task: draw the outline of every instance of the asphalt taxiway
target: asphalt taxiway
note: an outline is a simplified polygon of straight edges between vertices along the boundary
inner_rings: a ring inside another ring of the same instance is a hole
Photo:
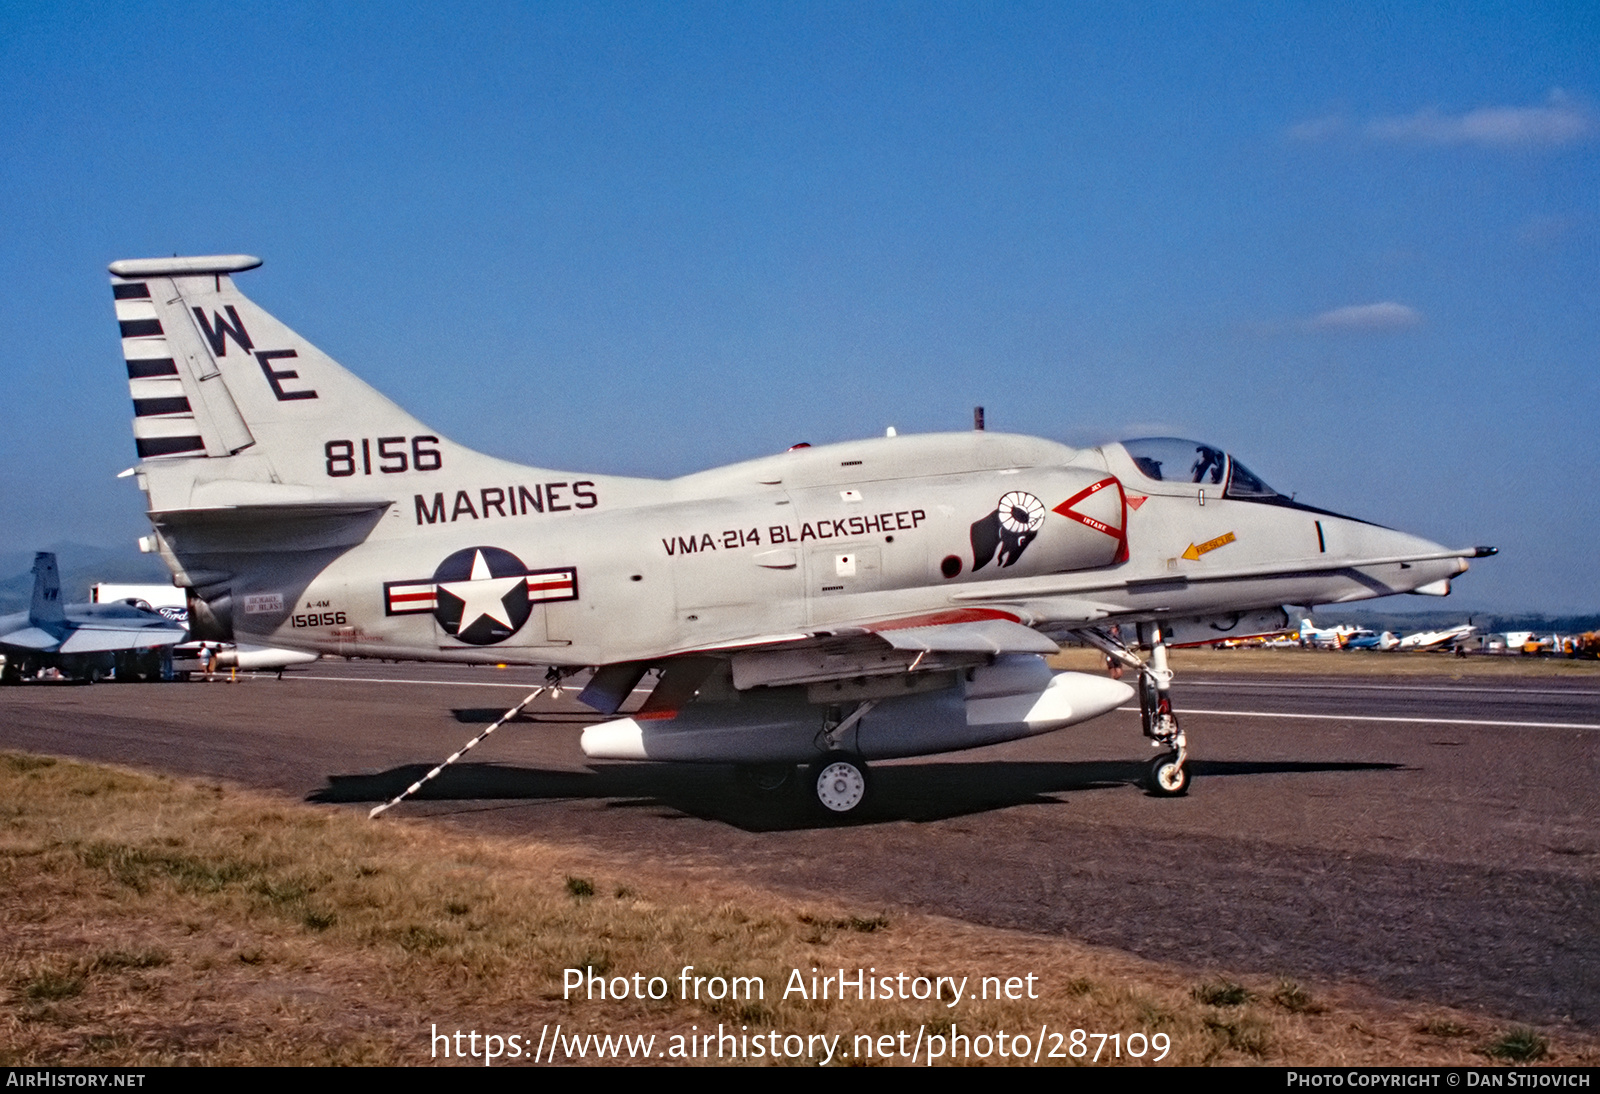
[[[754,796],[726,768],[584,763],[577,736],[595,716],[569,699],[539,701],[398,811],[476,830],[584,844],[615,860],[712,870],[762,884],[1078,939],[1196,968],[1357,982],[1389,996],[1474,1008],[1506,1018],[1600,1029],[1600,679],[1256,676],[1181,676],[1174,693],[1192,744],[1194,785],[1185,799],[1151,799],[1136,788],[1150,753],[1131,710],[1021,743],[875,766],[874,801],[849,824],[819,824],[799,795]],[[353,809],[388,799],[495,719],[539,682],[529,670],[324,662],[297,673],[230,684],[35,686],[0,689],[0,746],[237,782]]]

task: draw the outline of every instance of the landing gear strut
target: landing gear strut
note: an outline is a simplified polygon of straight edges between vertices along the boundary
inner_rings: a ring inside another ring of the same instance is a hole
[[[816,745],[827,753],[808,769],[809,784],[817,803],[827,815],[841,817],[854,813],[867,798],[870,778],[865,760],[859,755],[847,749],[849,734],[878,703],[870,699],[862,702],[846,717],[839,719],[836,712],[831,711],[817,737]]]
[[[1186,739],[1172,710],[1169,691],[1173,675],[1168,663],[1166,641],[1158,622],[1140,625],[1141,639],[1151,650],[1149,663],[1141,669],[1141,712],[1144,734],[1151,739],[1154,747],[1171,749],[1152,763],[1147,788],[1152,795],[1167,797],[1182,796],[1188,788]]]
[[[1169,692],[1173,674],[1168,664],[1167,642],[1159,623],[1139,624],[1140,643],[1150,649],[1149,661],[1140,660],[1120,639],[1100,631],[1083,631],[1084,637],[1107,654],[1112,660],[1138,672],[1142,731],[1151,741],[1153,747],[1165,750],[1149,766],[1146,786],[1149,793],[1159,797],[1176,797],[1186,793],[1190,779],[1186,765],[1187,759],[1186,738],[1173,712]]]

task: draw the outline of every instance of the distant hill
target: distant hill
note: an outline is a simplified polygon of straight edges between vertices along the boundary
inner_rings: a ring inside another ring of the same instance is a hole
[[[100,582],[155,584],[170,584],[171,576],[165,565],[157,556],[140,554],[136,550],[99,547],[76,543],[59,543],[40,546],[37,550],[53,551],[57,558],[64,596],[68,603],[88,602],[90,585]],[[0,551],[0,574],[11,575],[0,579],[0,614],[28,609],[31,598],[33,585],[32,567],[35,551]]]

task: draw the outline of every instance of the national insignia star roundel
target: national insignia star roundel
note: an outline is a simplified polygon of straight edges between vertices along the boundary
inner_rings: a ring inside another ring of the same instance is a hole
[[[495,547],[481,546],[457,551],[444,559],[436,569],[433,579],[437,592],[434,616],[447,633],[468,644],[485,645],[502,641],[516,633],[528,619],[531,609],[526,568],[522,561],[510,552]]]

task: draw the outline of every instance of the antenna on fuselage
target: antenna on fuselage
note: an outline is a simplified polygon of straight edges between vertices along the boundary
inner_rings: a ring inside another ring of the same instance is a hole
[[[984,406],[974,406],[973,420],[974,422],[973,427],[975,431],[985,431],[985,413]]]

